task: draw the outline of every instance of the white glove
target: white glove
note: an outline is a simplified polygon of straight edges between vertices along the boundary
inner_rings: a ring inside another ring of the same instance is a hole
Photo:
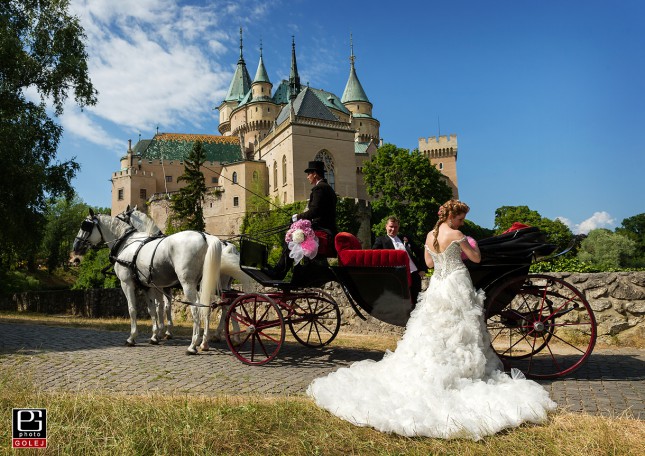
[[[298,214],[293,214],[292,217],[292,222],[296,222],[298,220],[297,215]]]

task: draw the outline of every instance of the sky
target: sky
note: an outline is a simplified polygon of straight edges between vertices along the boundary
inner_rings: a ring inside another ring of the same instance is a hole
[[[119,158],[126,153],[128,140],[150,139],[158,132],[218,134],[218,107],[225,96],[239,56],[239,27],[243,28],[244,58],[252,78],[257,68],[261,43],[265,66],[275,89],[281,79],[288,79],[293,36],[301,82],[342,96],[349,74],[350,33],[352,37],[357,75],[371,103],[384,142],[412,150],[418,147],[419,138],[456,133],[458,142],[457,168],[460,199],[471,207],[468,218],[482,227],[493,228],[496,208],[524,205],[550,219],[560,218],[577,234],[596,228],[616,229],[625,218],[645,212],[645,144],[642,133],[645,126],[645,2],[638,0],[487,0],[423,0],[394,3],[382,1],[235,0],[193,1],[157,0],[71,0],[71,9],[86,30],[90,77],[98,92],[98,103],[81,111],[71,100],[59,120],[65,131],[58,151],[61,161],[75,157],[82,169],[72,183],[83,201],[93,206],[111,206],[111,173],[120,169]]]

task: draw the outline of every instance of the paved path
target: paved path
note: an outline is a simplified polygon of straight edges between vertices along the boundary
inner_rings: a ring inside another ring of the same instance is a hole
[[[187,338],[175,339],[156,347],[143,342],[135,347],[124,347],[125,333],[119,332],[24,324],[0,323],[0,369],[13,368],[31,375],[34,382],[46,389],[67,391],[98,390],[129,394],[142,394],[153,392],[195,396],[200,395],[302,395],[311,380],[357,360],[369,358],[377,360],[382,357],[382,352],[332,347],[319,350],[305,348],[297,344],[285,344],[276,359],[264,366],[256,367],[245,365],[232,356],[225,343],[212,344],[211,351],[195,356],[184,355],[189,342]],[[561,408],[576,412],[614,416],[624,414],[645,420],[645,350],[631,349],[596,350],[585,364],[569,377],[541,382]]]

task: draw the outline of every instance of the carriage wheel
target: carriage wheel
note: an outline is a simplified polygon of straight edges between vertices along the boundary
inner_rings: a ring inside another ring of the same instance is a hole
[[[252,365],[259,365],[267,363],[277,355],[284,341],[285,335],[285,326],[280,308],[272,299],[265,295],[253,293],[240,296],[233,302],[226,316],[225,334],[227,343],[234,355],[242,362]],[[234,322],[239,325],[239,329],[235,329]]]
[[[526,277],[514,278],[493,290],[488,301],[487,325],[491,338],[492,347],[507,364],[520,370],[529,378],[543,379],[554,378],[571,373],[585,362],[593,350],[596,339],[596,321],[591,307],[580,291],[561,279],[539,274],[531,274]],[[509,290],[518,290],[514,297],[509,299]]]
[[[340,327],[341,314],[338,305],[330,295],[322,291],[318,291],[313,294],[306,293],[284,302],[294,310],[290,312],[288,322],[290,330],[298,342],[308,347],[317,348],[331,343],[337,335]]]

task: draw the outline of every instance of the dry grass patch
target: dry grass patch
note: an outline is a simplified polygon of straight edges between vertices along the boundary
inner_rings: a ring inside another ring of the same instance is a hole
[[[303,397],[226,396],[215,398],[159,395],[129,396],[100,393],[50,393],[41,391],[19,371],[10,369],[0,373],[0,405],[6,412],[13,407],[33,407],[46,408],[48,412],[48,450],[37,450],[37,454],[144,455],[242,454],[247,455],[281,454],[290,455],[386,455],[401,454],[424,455],[436,454],[459,455],[570,455],[575,456],[644,454],[645,422],[624,417],[610,418],[564,413],[552,415],[547,424],[539,426],[527,425],[492,436],[477,442],[466,440],[443,440],[427,438],[410,438],[381,433],[369,428],[356,427],[316,407],[312,401]],[[4,412],[0,417],[1,454],[9,454],[10,413]],[[36,450],[24,450],[24,454],[36,454]]]

